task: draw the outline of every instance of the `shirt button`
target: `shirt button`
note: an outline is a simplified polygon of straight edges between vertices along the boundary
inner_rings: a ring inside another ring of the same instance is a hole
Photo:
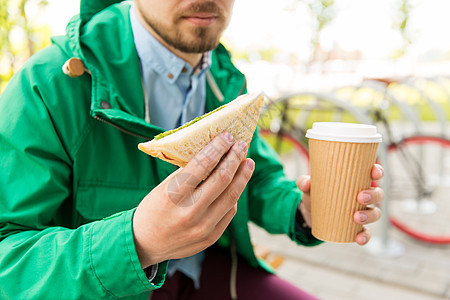
[[[185,67],[183,67],[181,71],[182,73],[186,73],[187,72],[187,68]]]
[[[109,102],[105,101],[101,101],[100,105],[102,109],[109,109],[111,108],[111,104]]]
[[[171,73],[169,73],[168,76],[169,79],[173,79],[174,77],[175,76]]]
[[[78,58],[71,58],[65,62],[62,68],[64,73],[65,74],[71,77],[78,77],[84,74],[85,70],[84,64],[82,60]]]

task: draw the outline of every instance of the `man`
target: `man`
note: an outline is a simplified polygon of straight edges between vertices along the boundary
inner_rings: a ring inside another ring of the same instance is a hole
[[[216,138],[184,168],[176,170],[173,166],[139,152],[136,145],[237,97],[246,90],[244,76],[231,64],[228,52],[217,43],[231,16],[233,1],[154,1],[135,0],[134,4],[111,1],[81,1],[81,13],[69,22],[66,37],[54,37],[52,45],[31,58],[12,80],[0,100],[0,266],[0,295],[7,298],[60,299],[97,299],[118,297],[163,299],[227,299],[231,298],[308,299],[312,297],[266,271],[267,267],[254,256],[247,225],[250,220],[272,233],[283,233],[299,244],[312,246],[320,243],[309,232],[309,178],[300,177],[297,184],[304,192],[302,196],[295,183],[285,178],[280,164],[270,148],[256,133],[250,145],[237,141],[226,132]],[[358,202],[378,205],[384,197],[380,188],[360,192]],[[355,221],[364,224],[376,221],[380,215],[379,208],[355,213]],[[354,238],[361,245],[367,243],[371,234],[366,229]],[[382,168],[375,166],[371,174],[374,179],[382,178]],[[170,192],[176,192],[180,199],[171,202]]]

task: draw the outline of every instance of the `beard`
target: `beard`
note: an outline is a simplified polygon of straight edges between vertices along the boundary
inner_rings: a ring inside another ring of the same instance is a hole
[[[142,14],[145,21],[163,41],[172,47],[185,53],[203,53],[215,49],[219,43],[220,38],[227,25],[227,21],[223,11],[213,2],[205,2],[201,3],[195,3],[186,9],[175,12],[173,19],[174,26],[172,28],[160,22],[156,18],[154,19],[143,13]],[[189,26],[183,30],[182,28],[178,26],[181,22],[185,22],[183,16],[201,12],[213,13],[217,15],[215,28],[195,26],[193,27]]]

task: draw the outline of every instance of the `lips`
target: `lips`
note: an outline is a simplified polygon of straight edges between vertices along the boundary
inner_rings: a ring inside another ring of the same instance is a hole
[[[217,14],[206,12],[199,12],[201,13],[190,14],[192,15],[185,16],[182,18],[193,24],[197,26],[209,26],[214,23],[214,21],[218,18]]]

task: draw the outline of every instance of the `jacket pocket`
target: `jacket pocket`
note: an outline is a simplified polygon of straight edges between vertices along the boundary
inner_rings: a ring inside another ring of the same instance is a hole
[[[76,209],[82,217],[88,220],[99,220],[119,212],[129,210],[136,207],[150,190],[150,188],[140,188],[136,187],[101,184],[91,183],[80,183],[75,199],[76,203]]]

